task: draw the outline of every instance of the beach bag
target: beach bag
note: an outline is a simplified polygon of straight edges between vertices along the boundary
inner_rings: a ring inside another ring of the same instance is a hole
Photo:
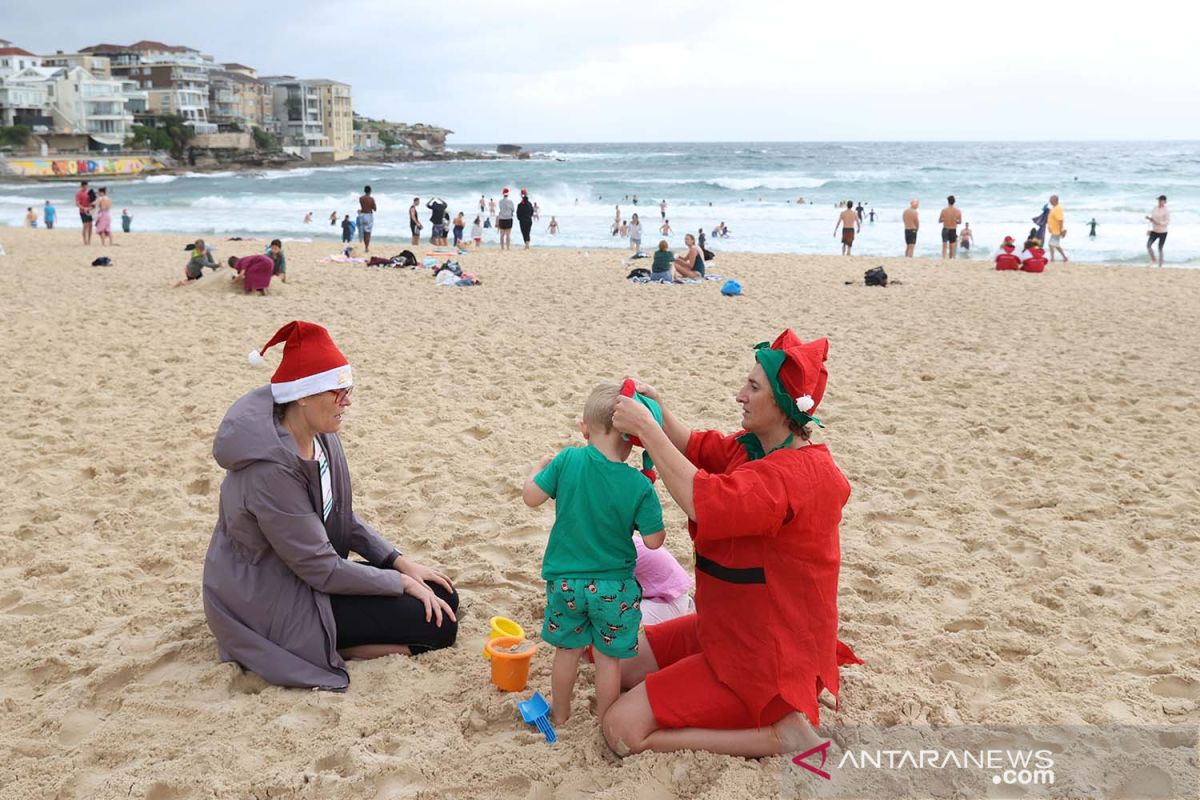
[[[91,264],[93,266],[111,266],[112,262],[110,258],[106,256],[102,256],[95,259]]]
[[[879,286],[886,287],[888,284],[888,275],[882,266],[880,266],[866,271],[864,274],[864,284],[867,286]]]
[[[706,263],[711,260],[715,259],[715,253],[709,250],[702,247],[701,249],[703,257]]]
[[[398,255],[393,257],[391,260],[398,263],[400,266],[409,267],[415,266],[419,263],[416,257],[410,250],[403,250]]]
[[[627,274],[627,280],[639,278],[649,278],[651,274],[650,270],[643,268],[635,268]]]
[[[738,281],[730,279],[725,281],[721,288],[721,294],[725,296],[738,296],[742,294],[742,287]]]

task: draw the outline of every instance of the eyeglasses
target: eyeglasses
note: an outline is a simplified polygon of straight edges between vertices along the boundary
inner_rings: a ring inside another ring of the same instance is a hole
[[[342,389],[330,390],[333,393],[336,404],[340,406],[349,404],[353,386]]]

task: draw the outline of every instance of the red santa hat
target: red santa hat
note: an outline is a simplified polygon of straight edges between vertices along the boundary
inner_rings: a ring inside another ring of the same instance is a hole
[[[263,357],[268,349],[282,342],[284,346],[282,359],[271,380],[272,395],[275,403],[285,403],[326,391],[348,388],[353,385],[351,368],[347,359],[335,345],[327,329],[319,325],[303,321],[292,321],[281,327],[261,350],[251,352],[248,359],[252,365],[262,365],[266,363]]]
[[[772,387],[776,402],[788,417],[802,424],[813,422],[820,423],[812,414],[820,404],[826,387],[828,374],[824,365],[829,349],[828,340],[823,338],[805,343],[790,329],[785,329],[769,347],[765,341],[756,346],[756,359],[762,366]]]
[[[502,189],[502,195],[508,195],[510,190],[506,187]]]

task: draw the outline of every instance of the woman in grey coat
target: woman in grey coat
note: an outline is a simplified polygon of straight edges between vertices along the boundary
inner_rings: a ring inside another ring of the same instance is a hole
[[[454,644],[458,598],[449,579],[443,573],[408,560],[354,513],[349,471],[337,433],[350,402],[353,383],[350,366],[322,326],[294,321],[280,329],[266,347],[250,356],[253,362],[275,344],[284,342],[284,357],[270,384],[253,390],[236,401],[226,414],[214,439],[213,456],[227,472],[220,491],[220,511],[204,565],[203,606],[222,661],[234,661],[273,684],[341,690],[350,684],[344,659],[420,653]]]

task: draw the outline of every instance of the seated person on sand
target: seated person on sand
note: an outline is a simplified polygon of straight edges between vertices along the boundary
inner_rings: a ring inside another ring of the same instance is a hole
[[[259,361],[268,348],[283,343],[283,357],[269,384],[253,389],[231,405],[218,429],[212,451],[217,463],[227,471],[221,486],[218,517],[204,563],[202,589],[204,612],[221,661],[232,661],[275,685],[344,691],[351,682],[345,659],[418,654],[452,645],[456,639],[458,597],[447,575],[407,559],[353,511],[350,473],[338,434],[353,388],[351,366],[322,326],[297,320],[284,326],[252,359]]]
[[[741,410],[740,430],[730,436],[717,431],[692,431],[669,411],[653,388],[639,383],[636,391],[660,403],[662,427],[642,403],[621,396],[613,416],[613,427],[641,440],[667,490],[686,516],[696,555],[696,613],[646,628],[639,638],[637,656],[621,662],[622,696],[607,710],[601,730],[612,751],[622,756],[637,752],[699,750],[751,758],[802,752],[821,743],[812,726],[819,724],[818,693],[839,694],[839,665],[861,663],[838,638],[839,523],[851,488],[825,445],[810,442],[812,424],[826,387],[826,339],[805,343],[787,329],[769,346],[757,345],[754,364],[736,398]]]
[[[231,255],[227,262],[234,270],[233,281],[242,281],[246,294],[256,290],[261,296],[265,294],[275,270],[275,263],[270,255],[252,255],[240,258]]]
[[[684,255],[674,260],[673,265],[678,276],[684,279],[703,279],[705,268],[702,252],[696,243],[695,237],[690,233],[685,236],[684,242],[688,249]]]
[[[191,284],[203,277],[203,268],[207,267],[214,270],[219,269],[220,265],[215,262],[211,253],[207,248],[203,239],[195,241],[191,257],[186,265],[184,278],[173,286],[178,287]]]
[[[997,270],[1016,270],[1019,268],[1021,261],[1020,257],[1015,254],[1015,240],[1010,236],[1005,236],[999,251],[995,257],[995,266]]]
[[[658,247],[654,254],[651,269],[651,282],[671,283],[675,280],[673,270],[675,260],[674,255],[669,249],[669,243],[664,239],[659,242]]]

